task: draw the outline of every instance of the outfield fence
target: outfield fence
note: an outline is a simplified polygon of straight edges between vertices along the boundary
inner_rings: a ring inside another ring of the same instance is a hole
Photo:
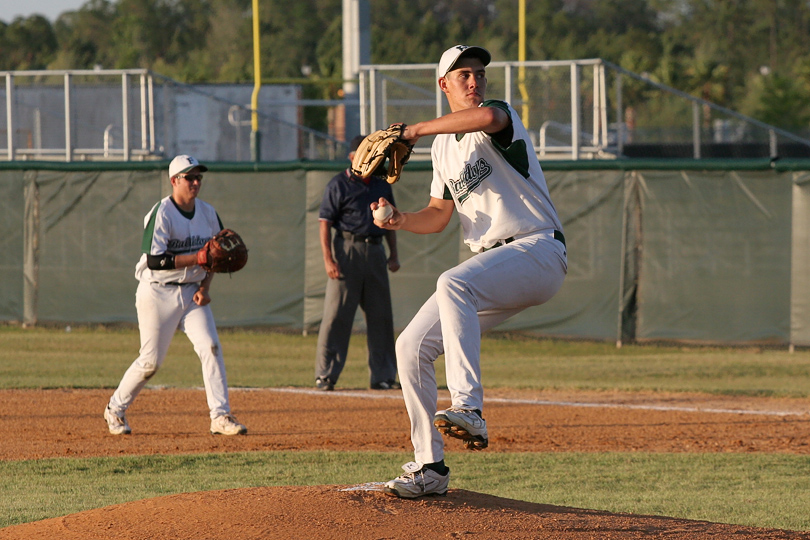
[[[551,194],[563,222],[568,245],[569,273],[561,292],[547,304],[527,310],[498,327],[502,330],[524,330],[542,335],[607,340],[680,340],[693,342],[810,345],[810,161],[775,161],[766,160],[681,160],[552,161],[543,164]],[[157,200],[170,193],[165,161],[137,163],[0,163],[0,242],[5,257],[0,261],[0,320],[18,324],[136,322],[134,266],[140,255],[143,218]],[[239,274],[217,276],[212,287],[213,307],[220,326],[276,326],[306,333],[318,329],[326,280],[318,238],[318,210],[325,184],[347,164],[339,162],[289,162],[270,164],[211,163],[200,197],[216,207],[225,225],[240,232],[250,248],[250,261]],[[458,221],[455,216],[445,231],[434,235],[397,234],[402,269],[391,276],[396,328],[402,329],[432,292],[440,273],[472,254],[461,242]],[[414,161],[394,188],[397,205],[405,211],[420,209],[427,201],[431,172],[429,163]],[[363,328],[362,314],[358,313],[357,328]]]

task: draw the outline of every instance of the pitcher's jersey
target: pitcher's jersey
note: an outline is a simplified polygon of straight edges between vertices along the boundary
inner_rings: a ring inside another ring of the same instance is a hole
[[[553,228],[562,231],[562,227],[549,194],[545,179],[530,138],[517,113],[510,105],[502,101],[488,100],[480,105],[500,108],[510,115],[512,122],[512,140],[508,147],[503,147],[482,131],[460,135],[451,134],[437,135],[432,146],[433,178],[430,193],[431,197],[454,201],[460,218],[465,242],[473,252],[480,252],[507,238]]]
[[[220,220],[214,208],[206,202],[196,199],[194,211],[190,213],[180,210],[169,195],[157,203],[145,217],[141,257],[136,266],[135,275],[137,280],[164,283],[190,283],[203,281],[207,272],[197,265],[173,270],[150,270],[147,265],[147,255],[161,255],[167,253],[175,255],[185,255],[197,252],[209,239],[223,228]]]

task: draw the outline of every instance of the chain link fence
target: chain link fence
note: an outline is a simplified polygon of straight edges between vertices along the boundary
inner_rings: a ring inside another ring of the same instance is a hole
[[[540,159],[612,159],[625,157],[708,158],[810,157],[810,140],[661,84],[600,59],[565,61],[491,62],[487,68],[488,87],[487,98],[506,100],[517,110],[529,130]],[[435,64],[408,64],[404,65],[361,65],[360,82],[360,107],[361,131],[368,132],[383,128],[394,122],[412,123],[431,119],[449,112],[447,102],[437,85],[438,75]],[[432,137],[420,139],[416,149],[417,155],[428,156]]]

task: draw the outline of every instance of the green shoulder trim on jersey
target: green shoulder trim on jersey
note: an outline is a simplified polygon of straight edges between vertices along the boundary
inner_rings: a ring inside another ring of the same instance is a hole
[[[482,102],[481,107],[491,107],[498,108],[509,114],[509,107],[507,103],[501,100],[490,99],[492,100],[486,100]]]
[[[448,185],[446,183],[443,195],[443,200],[453,200],[452,194]]]
[[[529,178],[529,162],[528,149],[524,140],[511,141],[514,133],[511,121],[509,127],[500,133],[508,132],[508,140],[504,137],[499,137],[499,134],[490,134],[493,145],[510,165],[525,178]],[[511,117],[510,109],[506,102],[499,100],[485,100],[481,106],[493,107],[502,110]]]
[[[509,115],[509,109],[508,105],[504,102],[499,100],[487,100],[481,103],[481,107],[493,107],[501,109]],[[455,136],[456,142],[460,142],[463,138],[465,134],[463,133],[456,133]],[[512,137],[511,124],[510,122],[510,126],[501,132],[502,133],[509,130],[509,134],[508,138],[510,141]],[[495,134],[496,137],[499,134]]]
[[[505,148],[493,139],[493,145],[510,165],[525,178],[529,178],[529,160],[528,149],[525,141],[521,139],[515,141],[507,148]]]
[[[157,202],[153,208],[147,225],[144,230],[142,241],[142,253],[150,254],[151,249],[151,244],[155,226],[156,218],[157,211],[161,203]]]
[[[219,226],[220,231],[224,229],[224,227],[220,217],[217,212],[215,212]]]

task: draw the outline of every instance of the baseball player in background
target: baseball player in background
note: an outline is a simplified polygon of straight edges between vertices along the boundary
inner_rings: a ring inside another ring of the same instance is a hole
[[[171,161],[168,170],[173,193],[157,203],[145,217],[141,257],[136,266],[135,276],[139,283],[136,294],[136,305],[140,335],[140,354],[125,373],[103,414],[111,434],[118,435],[132,433],[124,413],[163,363],[176,330],[181,329],[186,333],[201,361],[204,384],[211,420],[210,430],[212,434],[234,435],[247,433],[247,429],[231,414],[223,355],[213,315],[209,305],[211,301],[209,294],[213,273],[208,273],[198,265],[197,253],[211,237],[223,229],[219,216],[211,205],[197,198],[201,187],[203,175],[208,169],[191,156],[179,155]]]
[[[431,150],[433,173],[428,206],[416,212],[395,212],[385,223],[374,221],[380,227],[423,234],[443,231],[456,208],[459,215],[465,242],[477,255],[440,275],[435,291],[397,339],[397,366],[410,425],[416,460],[403,466],[404,474],[384,484],[385,493],[407,498],[447,493],[450,472],[444,461],[442,433],[462,440],[466,448],[474,450],[488,447],[487,425],[483,417],[483,393],[480,364],[480,334],[526,308],[548,302],[562,286],[567,270],[567,254],[562,228],[529,136],[516,111],[504,101],[486,100],[486,68],[492,57],[484,48],[459,45],[446,50],[440,59],[438,85],[447,97],[451,113],[435,119],[407,126],[402,137],[413,144],[422,136],[436,135]],[[447,384],[452,407],[436,412],[438,396],[434,362],[441,353],[445,355]],[[372,210],[389,202],[382,199],[371,204]]]

